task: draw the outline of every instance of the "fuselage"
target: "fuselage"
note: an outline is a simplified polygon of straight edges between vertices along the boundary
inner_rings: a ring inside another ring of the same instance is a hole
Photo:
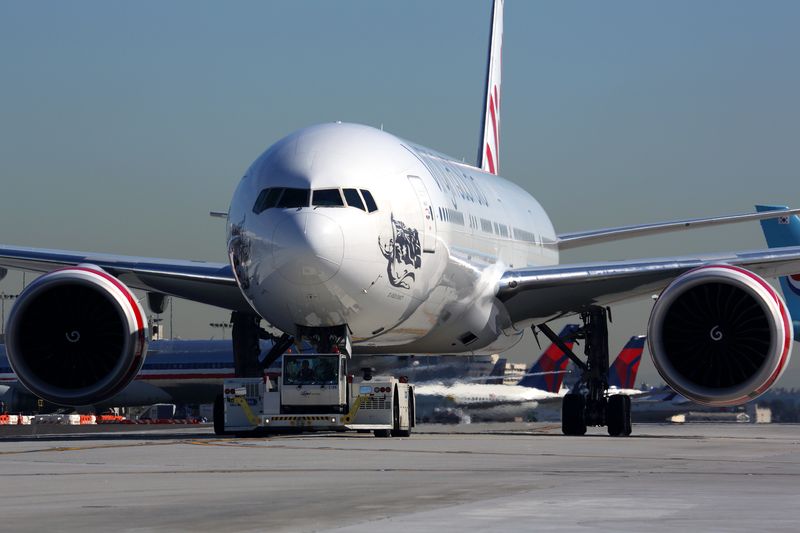
[[[256,312],[272,325],[293,335],[299,327],[349,326],[356,353],[437,353],[501,351],[521,338],[495,296],[498,281],[506,269],[557,264],[554,227],[539,203],[518,185],[373,128],[354,124],[331,123],[314,126],[296,132],[275,143],[252,164],[237,187],[229,210],[228,251],[240,289]]]

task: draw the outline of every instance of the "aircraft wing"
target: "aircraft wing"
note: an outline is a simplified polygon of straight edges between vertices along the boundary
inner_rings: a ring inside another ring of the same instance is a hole
[[[43,273],[84,263],[97,265],[121,280],[131,288],[166,294],[231,310],[252,311],[238,287],[229,264],[181,260],[173,260],[57,250],[19,247],[0,245],[0,272],[8,268]]]
[[[637,237],[673,232],[690,229],[782,217],[800,213],[800,209],[789,209],[785,207],[778,207],[769,211],[747,213],[704,218],[698,218],[646,224],[625,226],[595,230],[558,234],[556,244],[559,250],[563,250]]]
[[[711,255],[563,265],[535,268],[512,269],[506,272],[500,280],[497,296],[505,305],[514,324],[535,320],[542,321],[578,313],[593,305],[606,305],[626,299],[652,295],[658,293],[680,274],[701,266],[721,264],[743,267],[763,277],[777,277],[800,272],[800,246],[785,248]]]

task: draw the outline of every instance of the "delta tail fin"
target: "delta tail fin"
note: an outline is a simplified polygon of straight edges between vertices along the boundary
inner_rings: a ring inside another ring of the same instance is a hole
[[[634,389],[639,366],[643,352],[646,336],[632,336],[609,368],[608,381],[609,387],[615,387],[618,389]]]
[[[482,128],[478,158],[479,167],[483,170],[493,174],[499,174],[499,146],[501,77],[503,29],[503,14],[504,0],[494,0],[490,36],[490,40],[488,56]]]
[[[796,215],[788,215],[777,218],[761,220],[761,226],[769,248],[775,248],[800,245],[800,218]],[[779,278],[784,300],[789,310],[791,317],[796,339],[800,338],[800,273]],[[759,212],[773,211],[786,209],[786,206],[779,206],[757,205],[755,209]]]
[[[507,358],[499,358],[495,364],[487,379],[483,383],[490,384],[502,384],[504,379],[505,371],[507,364]]]
[[[552,343],[517,384],[521,386],[533,388],[557,394],[561,388],[565,375],[567,366],[570,361],[569,357],[559,348]],[[577,324],[567,324],[559,334],[568,348],[572,350],[574,340],[568,336],[579,328]]]

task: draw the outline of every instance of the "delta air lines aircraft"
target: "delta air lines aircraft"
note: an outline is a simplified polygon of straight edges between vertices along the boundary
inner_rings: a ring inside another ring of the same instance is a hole
[[[500,175],[501,55],[503,36],[503,0],[494,0],[478,162],[473,166],[370,126],[342,123],[318,124],[290,134],[271,145],[246,170],[234,192],[227,215],[228,265],[7,246],[0,246],[0,266],[45,274],[27,287],[12,310],[6,331],[9,361],[20,380],[32,393],[58,404],[81,405],[114,395],[134,378],[146,358],[146,315],[132,289],[146,291],[152,309],[162,307],[165,296],[184,298],[233,311],[233,344],[238,375],[257,375],[295,341],[308,341],[320,352],[339,351],[358,354],[489,353],[511,348],[532,325],[555,342],[549,320],[578,314],[584,323],[576,337],[584,340],[585,361],[569,350],[565,351],[580,369],[582,386],[563,400],[563,430],[569,434],[582,434],[588,425],[608,425],[611,434],[629,433],[629,402],[619,395],[608,396],[607,305],[618,301],[660,293],[647,324],[649,350],[663,379],[687,398],[714,406],[741,403],[764,393],[787,367],[793,332],[784,302],[763,278],[800,272],[800,248],[581,264],[559,264],[559,252],[582,246],[685,229],[789,215],[799,210],[713,217],[561,234],[557,233],[543,206],[527,191]],[[269,356],[259,360],[258,339],[267,336],[262,321],[281,331]]]

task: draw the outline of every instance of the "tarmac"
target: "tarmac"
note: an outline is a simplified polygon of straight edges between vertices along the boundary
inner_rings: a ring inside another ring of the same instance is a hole
[[[12,435],[0,428],[0,528],[4,531],[340,531],[585,531],[797,531],[800,518],[800,426],[739,424],[635,425],[632,438],[610,438],[598,427],[585,437],[562,437],[558,424],[519,424],[423,425],[408,439],[379,439],[367,434],[332,433],[256,438],[217,438],[208,427],[184,426],[101,433],[40,427]]]

